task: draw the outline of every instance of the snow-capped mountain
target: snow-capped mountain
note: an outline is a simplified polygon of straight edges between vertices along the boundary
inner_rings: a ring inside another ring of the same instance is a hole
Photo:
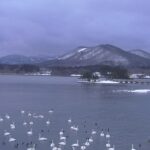
[[[34,64],[41,63],[45,61],[51,60],[53,58],[42,56],[36,57],[32,56],[34,57],[29,57],[21,55],[6,55],[8,56],[1,57],[0,60],[0,64]]]
[[[85,46],[79,47],[70,52],[67,53],[61,56],[53,58],[51,57],[43,56],[33,57],[29,57],[21,55],[11,55],[5,56],[0,58],[0,64],[39,64],[39,65],[44,67],[59,66],[72,66],[70,67],[79,66],[99,65],[124,66],[127,67],[150,67],[150,54],[144,51],[140,50],[129,51],[125,51],[122,49],[112,45],[106,44],[102,44],[104,45],[100,45],[92,47],[87,47]]]
[[[150,60],[146,59],[142,57],[128,52],[123,50],[122,49],[112,45],[106,44],[102,44],[104,45],[100,45],[93,47],[79,47],[71,52],[59,57],[56,59],[52,61],[48,61],[46,64],[50,66],[78,66],[97,65],[110,65],[119,66],[117,65],[124,66],[131,66],[129,67],[136,66],[150,66]]]
[[[150,59],[150,53],[147,52],[143,50],[139,49],[134,49],[136,50],[130,50],[129,52],[136,55],[149,59]]]

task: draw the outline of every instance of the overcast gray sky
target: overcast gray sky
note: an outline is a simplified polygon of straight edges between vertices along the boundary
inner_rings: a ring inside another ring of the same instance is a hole
[[[125,49],[134,49],[138,48],[148,50],[150,51],[150,0],[0,0],[0,55],[14,54],[37,55],[57,55],[73,49],[76,47],[85,45],[86,46],[91,46],[106,43],[113,44],[117,46],[121,47]]]

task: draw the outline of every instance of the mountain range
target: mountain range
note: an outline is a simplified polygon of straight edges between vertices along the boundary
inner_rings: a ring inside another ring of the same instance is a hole
[[[29,57],[21,55],[11,55],[5,56],[0,58],[0,64],[36,64],[48,67],[57,66],[69,67],[73,67],[95,65],[108,65],[115,66],[134,67],[150,67],[150,53],[147,52],[143,50],[138,49],[127,51],[115,46],[108,44],[104,44],[100,45],[91,47],[82,46],[75,49],[61,56],[56,57],[54,58],[45,56],[33,57]]]
[[[150,53],[147,52],[143,50],[139,49],[134,49],[136,50],[130,50],[129,52],[136,55],[149,59],[150,59]]]
[[[76,49],[57,58],[43,63],[45,64],[43,65],[54,66],[79,66],[98,65],[108,65],[115,66],[134,67],[149,67],[150,65],[150,58],[146,57],[149,56],[145,53],[149,53],[144,51],[139,52],[134,50],[128,51],[126,51],[122,49],[112,45],[108,44],[102,44],[104,45],[100,45],[92,47],[84,47],[84,46],[76,48]]]
[[[38,64],[43,62],[48,61],[54,58],[46,56],[33,56],[27,57],[29,56],[20,55],[14,54],[16,55],[10,55],[4,56],[0,58],[0,64],[7,64],[12,65],[16,65],[20,64],[18,65],[25,64]]]

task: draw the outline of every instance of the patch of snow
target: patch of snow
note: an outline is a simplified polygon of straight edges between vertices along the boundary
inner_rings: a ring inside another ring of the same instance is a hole
[[[81,77],[83,75],[79,74],[72,74],[69,76],[74,77]]]
[[[76,82],[81,83],[92,83],[90,81],[84,80],[79,80]]]
[[[110,80],[102,80],[98,81],[100,80],[94,81],[90,80],[92,81],[82,80],[77,81],[80,83],[90,83],[103,84],[119,84],[119,82]]]
[[[105,84],[119,84],[119,82],[110,80],[103,80],[101,81],[96,81],[96,83]]]
[[[81,48],[83,49],[79,49],[78,52],[82,52],[86,50],[88,48]]]
[[[138,49],[136,50],[129,51],[133,54],[135,54],[142,57],[146,58],[150,58],[150,53],[147,52],[139,49],[138,51]]]
[[[150,76],[148,75],[147,75],[143,78],[146,79],[150,79]]]
[[[146,93],[150,92],[150,89],[139,89],[137,90],[132,90],[129,92],[136,93]]]
[[[73,56],[74,54],[75,53],[70,53],[68,54],[67,54],[63,56],[58,58],[58,60],[64,60]]]
[[[139,93],[143,94],[148,93],[150,92],[150,89],[138,89],[134,90],[117,90],[117,92],[122,92],[135,93]],[[115,90],[115,92],[116,92],[116,91]]]
[[[95,49],[93,50],[89,50],[88,53],[87,53],[83,56],[83,60],[84,58],[86,60],[96,56],[100,56],[101,59],[103,52],[103,50],[99,50]]]

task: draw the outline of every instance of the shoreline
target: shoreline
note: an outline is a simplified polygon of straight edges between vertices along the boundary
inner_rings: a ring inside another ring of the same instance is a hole
[[[113,80],[107,79],[109,80],[105,79],[101,79],[101,80],[94,81],[80,80],[76,81],[79,83],[95,84],[102,84],[113,85],[128,84],[150,84],[150,80],[146,79],[125,79],[127,80],[123,79],[111,79]]]

